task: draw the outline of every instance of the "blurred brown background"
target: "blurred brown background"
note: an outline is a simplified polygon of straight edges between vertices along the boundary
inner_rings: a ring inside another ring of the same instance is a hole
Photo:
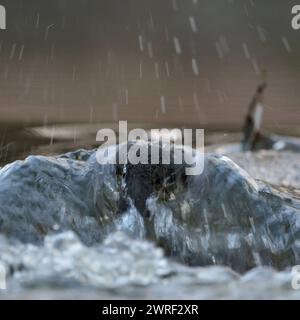
[[[1,4],[7,6],[7,31],[0,31],[0,121],[24,124],[40,124],[86,122],[107,122],[122,120],[140,123],[194,125],[200,127],[234,127],[240,125],[254,91],[261,78],[262,71],[267,70],[269,87],[266,98],[265,123],[272,126],[298,125],[300,118],[300,32],[291,29],[291,8],[298,1],[277,0],[46,0],[0,0]]]

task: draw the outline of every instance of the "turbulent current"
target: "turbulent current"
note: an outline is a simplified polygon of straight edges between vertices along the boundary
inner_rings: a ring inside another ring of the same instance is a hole
[[[23,161],[17,161],[2,168],[0,172],[0,262],[6,269],[8,290],[0,295],[7,297],[149,298],[300,298],[300,291],[292,289],[293,274],[291,268],[300,263],[300,199],[297,190],[299,184],[299,154],[285,151],[262,151],[255,153],[237,153],[226,156],[214,154],[205,154],[204,172],[198,176],[189,176],[185,174],[186,165],[171,164],[167,165],[100,165],[96,159],[96,150],[74,152],[55,157],[31,156]],[[111,146],[116,153],[125,146]]]

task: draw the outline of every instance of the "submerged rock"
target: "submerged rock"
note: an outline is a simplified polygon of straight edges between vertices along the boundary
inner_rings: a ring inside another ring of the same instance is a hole
[[[83,243],[90,246],[100,243],[113,231],[120,230],[135,238],[146,238],[154,241],[162,247],[166,254],[180,261],[193,265],[227,265],[238,271],[245,271],[259,265],[266,265],[281,269],[299,263],[300,243],[300,203],[287,194],[278,193],[266,185],[256,182],[243,170],[226,157],[215,155],[205,155],[204,172],[198,176],[186,176],[185,171],[186,165],[141,165],[100,165],[96,159],[96,151],[81,150],[56,157],[31,156],[24,161],[18,161],[0,169],[0,233],[8,238],[27,243],[42,244],[46,235],[71,230],[75,232]],[[112,146],[115,153],[119,152],[117,146]]]

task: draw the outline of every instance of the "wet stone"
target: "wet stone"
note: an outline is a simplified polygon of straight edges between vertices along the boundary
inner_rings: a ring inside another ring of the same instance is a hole
[[[0,233],[8,239],[45,248],[49,245],[49,238],[45,243],[45,237],[54,235],[58,237],[52,247],[80,250],[79,245],[69,247],[68,241],[74,242],[74,239],[59,238],[62,232],[72,231],[84,246],[90,247],[101,245],[109,235],[116,231],[120,231],[137,240],[148,239],[163,249],[165,255],[185,264],[195,266],[224,265],[242,273],[261,265],[281,270],[299,263],[300,203],[291,193],[284,190],[277,190],[265,183],[256,180],[243,169],[225,156],[210,154],[205,155],[204,172],[198,176],[189,176],[185,174],[186,165],[160,165],[101,165],[96,161],[96,150],[86,151],[81,150],[56,157],[29,156],[25,161],[18,161],[0,169]],[[118,153],[118,146],[111,146],[113,152]]]

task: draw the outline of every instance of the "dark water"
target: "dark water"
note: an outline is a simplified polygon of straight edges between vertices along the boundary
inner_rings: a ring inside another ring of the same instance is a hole
[[[265,119],[267,125],[279,127],[289,124],[298,124],[300,119],[299,106],[299,32],[291,28],[291,8],[298,1],[290,0],[239,1],[181,0],[112,0],[64,0],[42,1],[2,0],[8,11],[8,26],[6,31],[0,33],[1,50],[0,61],[0,115],[2,120],[17,123],[38,123],[111,122],[124,119],[131,122],[194,126],[237,127],[247,110],[248,104],[266,69],[268,85]]]

